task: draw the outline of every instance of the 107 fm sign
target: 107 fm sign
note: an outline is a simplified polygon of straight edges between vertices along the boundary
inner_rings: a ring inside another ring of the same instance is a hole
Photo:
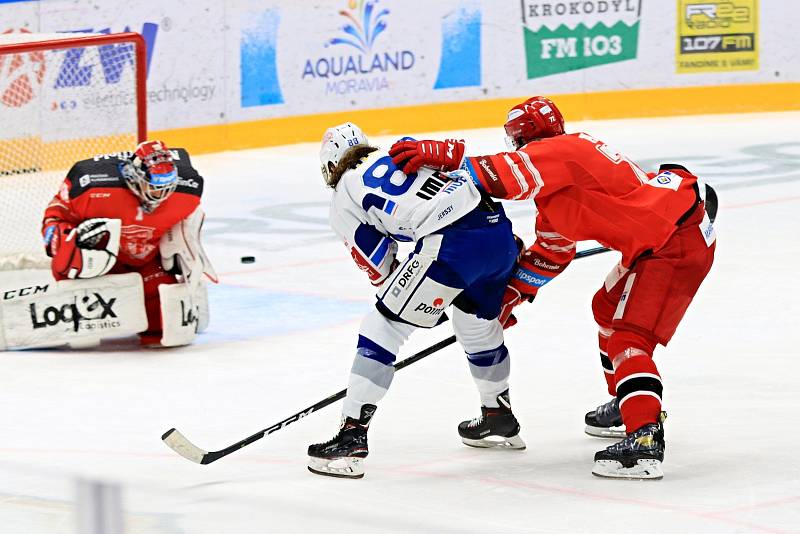
[[[758,70],[758,47],[757,43],[758,23],[758,0],[678,0],[676,66],[679,73],[749,70]]]
[[[708,52],[724,52],[755,51],[755,34],[733,34],[731,35],[709,35],[687,36],[681,37],[681,53],[686,54]]]

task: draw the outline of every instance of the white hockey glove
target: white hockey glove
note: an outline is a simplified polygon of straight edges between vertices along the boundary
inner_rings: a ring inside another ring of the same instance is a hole
[[[66,278],[75,279],[95,278],[106,274],[112,269],[116,262],[120,244],[121,228],[121,223],[120,219],[92,218],[84,221],[71,231],[60,245],[52,261],[53,272]]]
[[[192,214],[175,225],[162,236],[159,246],[163,268],[168,271],[172,271],[177,268],[182,277],[184,282],[195,288],[199,285],[204,273],[212,282],[217,283],[218,279],[217,275],[202,247],[200,235],[205,214],[199,206]]]

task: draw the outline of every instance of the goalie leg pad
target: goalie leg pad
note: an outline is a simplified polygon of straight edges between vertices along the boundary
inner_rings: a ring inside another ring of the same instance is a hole
[[[208,302],[208,296],[207,283],[203,280],[201,280],[198,286],[194,289],[193,296],[193,301],[197,310],[198,322],[197,333],[201,333],[207,330],[210,319],[210,314]]]
[[[167,347],[188,345],[193,342],[198,331],[200,321],[199,316],[199,307],[196,301],[195,295],[189,284],[178,283],[174,284],[162,284],[159,289],[163,333],[161,340],[161,345]]]
[[[164,234],[159,245],[162,264],[165,270],[172,272],[176,269],[182,276],[184,281],[194,286],[198,284],[204,274],[215,283],[219,280],[214,269],[202,246],[201,239],[201,232],[204,216],[203,210],[199,207],[185,219],[179,222]]]
[[[47,284],[46,289],[27,296],[17,297],[0,303],[0,350],[54,347],[69,344],[78,347],[96,345],[101,339],[130,336],[147,328],[147,318],[145,312],[142,279],[136,272],[82,280],[65,280]]]

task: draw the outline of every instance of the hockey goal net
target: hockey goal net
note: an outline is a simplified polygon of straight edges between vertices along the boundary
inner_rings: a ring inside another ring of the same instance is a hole
[[[68,169],[77,161],[99,154],[128,150],[146,138],[146,47],[142,36],[132,32],[116,34],[35,34],[23,30],[0,33],[0,270],[47,267],[49,259],[45,256],[40,230],[43,212],[50,199],[57,193]]]

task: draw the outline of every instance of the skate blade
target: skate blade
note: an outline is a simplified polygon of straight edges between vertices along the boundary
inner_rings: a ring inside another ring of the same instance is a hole
[[[512,437],[490,436],[477,440],[470,439],[462,437],[462,442],[470,447],[483,448],[495,448],[517,450],[523,450],[526,448],[526,444],[518,434]]]
[[[343,478],[351,478],[355,479],[362,478],[364,474],[363,459],[346,457],[328,459],[324,458],[309,457],[308,464],[308,470],[319,475]]]
[[[624,427],[597,427],[586,425],[585,430],[586,434],[594,437],[618,439],[625,438],[627,435]]]
[[[634,467],[624,468],[620,462],[613,460],[597,460],[591,473],[598,477],[609,478],[639,480],[657,480],[663,478],[663,472],[661,468],[661,461],[654,459],[639,459]]]

